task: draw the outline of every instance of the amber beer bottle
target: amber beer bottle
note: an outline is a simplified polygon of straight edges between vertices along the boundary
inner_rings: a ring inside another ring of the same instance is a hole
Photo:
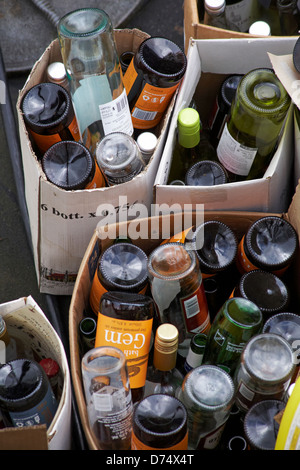
[[[104,346],[112,346],[116,347],[122,351],[126,358],[129,376],[129,379],[133,402],[139,401],[143,396],[146,377],[153,321],[155,310],[154,301],[149,297],[144,295],[118,291],[104,293],[101,298],[96,331],[95,347]]]

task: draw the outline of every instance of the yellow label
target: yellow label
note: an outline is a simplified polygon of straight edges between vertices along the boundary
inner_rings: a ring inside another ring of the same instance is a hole
[[[152,329],[153,319],[137,321],[123,320],[106,316],[99,312],[98,317],[95,343],[95,347],[106,346],[114,346],[121,350],[125,355],[128,369],[130,385],[131,388],[139,388],[144,386],[146,377]]]

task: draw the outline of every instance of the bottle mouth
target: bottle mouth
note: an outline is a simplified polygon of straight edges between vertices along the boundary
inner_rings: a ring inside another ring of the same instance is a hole
[[[93,36],[102,32],[106,30],[108,24],[110,24],[110,20],[107,14],[103,10],[96,8],[81,8],[68,13],[62,17],[59,23],[58,28],[59,33],[66,37],[74,38],[75,37],[86,37]]]

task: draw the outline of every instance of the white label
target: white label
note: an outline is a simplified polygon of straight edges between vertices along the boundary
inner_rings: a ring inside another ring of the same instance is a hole
[[[226,9],[225,12],[227,23],[229,23],[229,27],[232,23],[232,28],[243,32],[247,32],[250,26],[253,21],[252,19],[253,13],[253,2],[248,0],[242,0],[242,1],[235,3],[231,5],[226,5]]]
[[[188,319],[198,314],[200,311],[198,300],[198,296],[196,295],[194,295],[194,296],[186,300],[183,301],[186,314],[186,316]]]
[[[133,131],[133,128],[130,110],[126,93],[125,88],[120,96],[113,100],[99,106],[103,127],[105,135],[114,132],[122,132],[127,134],[132,135]]]
[[[217,148],[217,154],[218,158],[225,168],[232,173],[237,175],[244,176],[248,175],[254,160],[257,152],[257,148],[250,148],[242,145],[234,139],[231,135],[228,130],[227,124],[225,124],[224,128],[219,144]]]

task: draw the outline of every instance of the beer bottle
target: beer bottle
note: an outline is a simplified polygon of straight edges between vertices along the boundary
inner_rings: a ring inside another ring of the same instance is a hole
[[[285,406],[284,401],[278,400],[266,399],[252,406],[247,413],[244,419],[244,433],[250,450],[256,450],[267,451],[274,450],[279,429],[279,425],[280,421],[277,416],[284,410]]]

